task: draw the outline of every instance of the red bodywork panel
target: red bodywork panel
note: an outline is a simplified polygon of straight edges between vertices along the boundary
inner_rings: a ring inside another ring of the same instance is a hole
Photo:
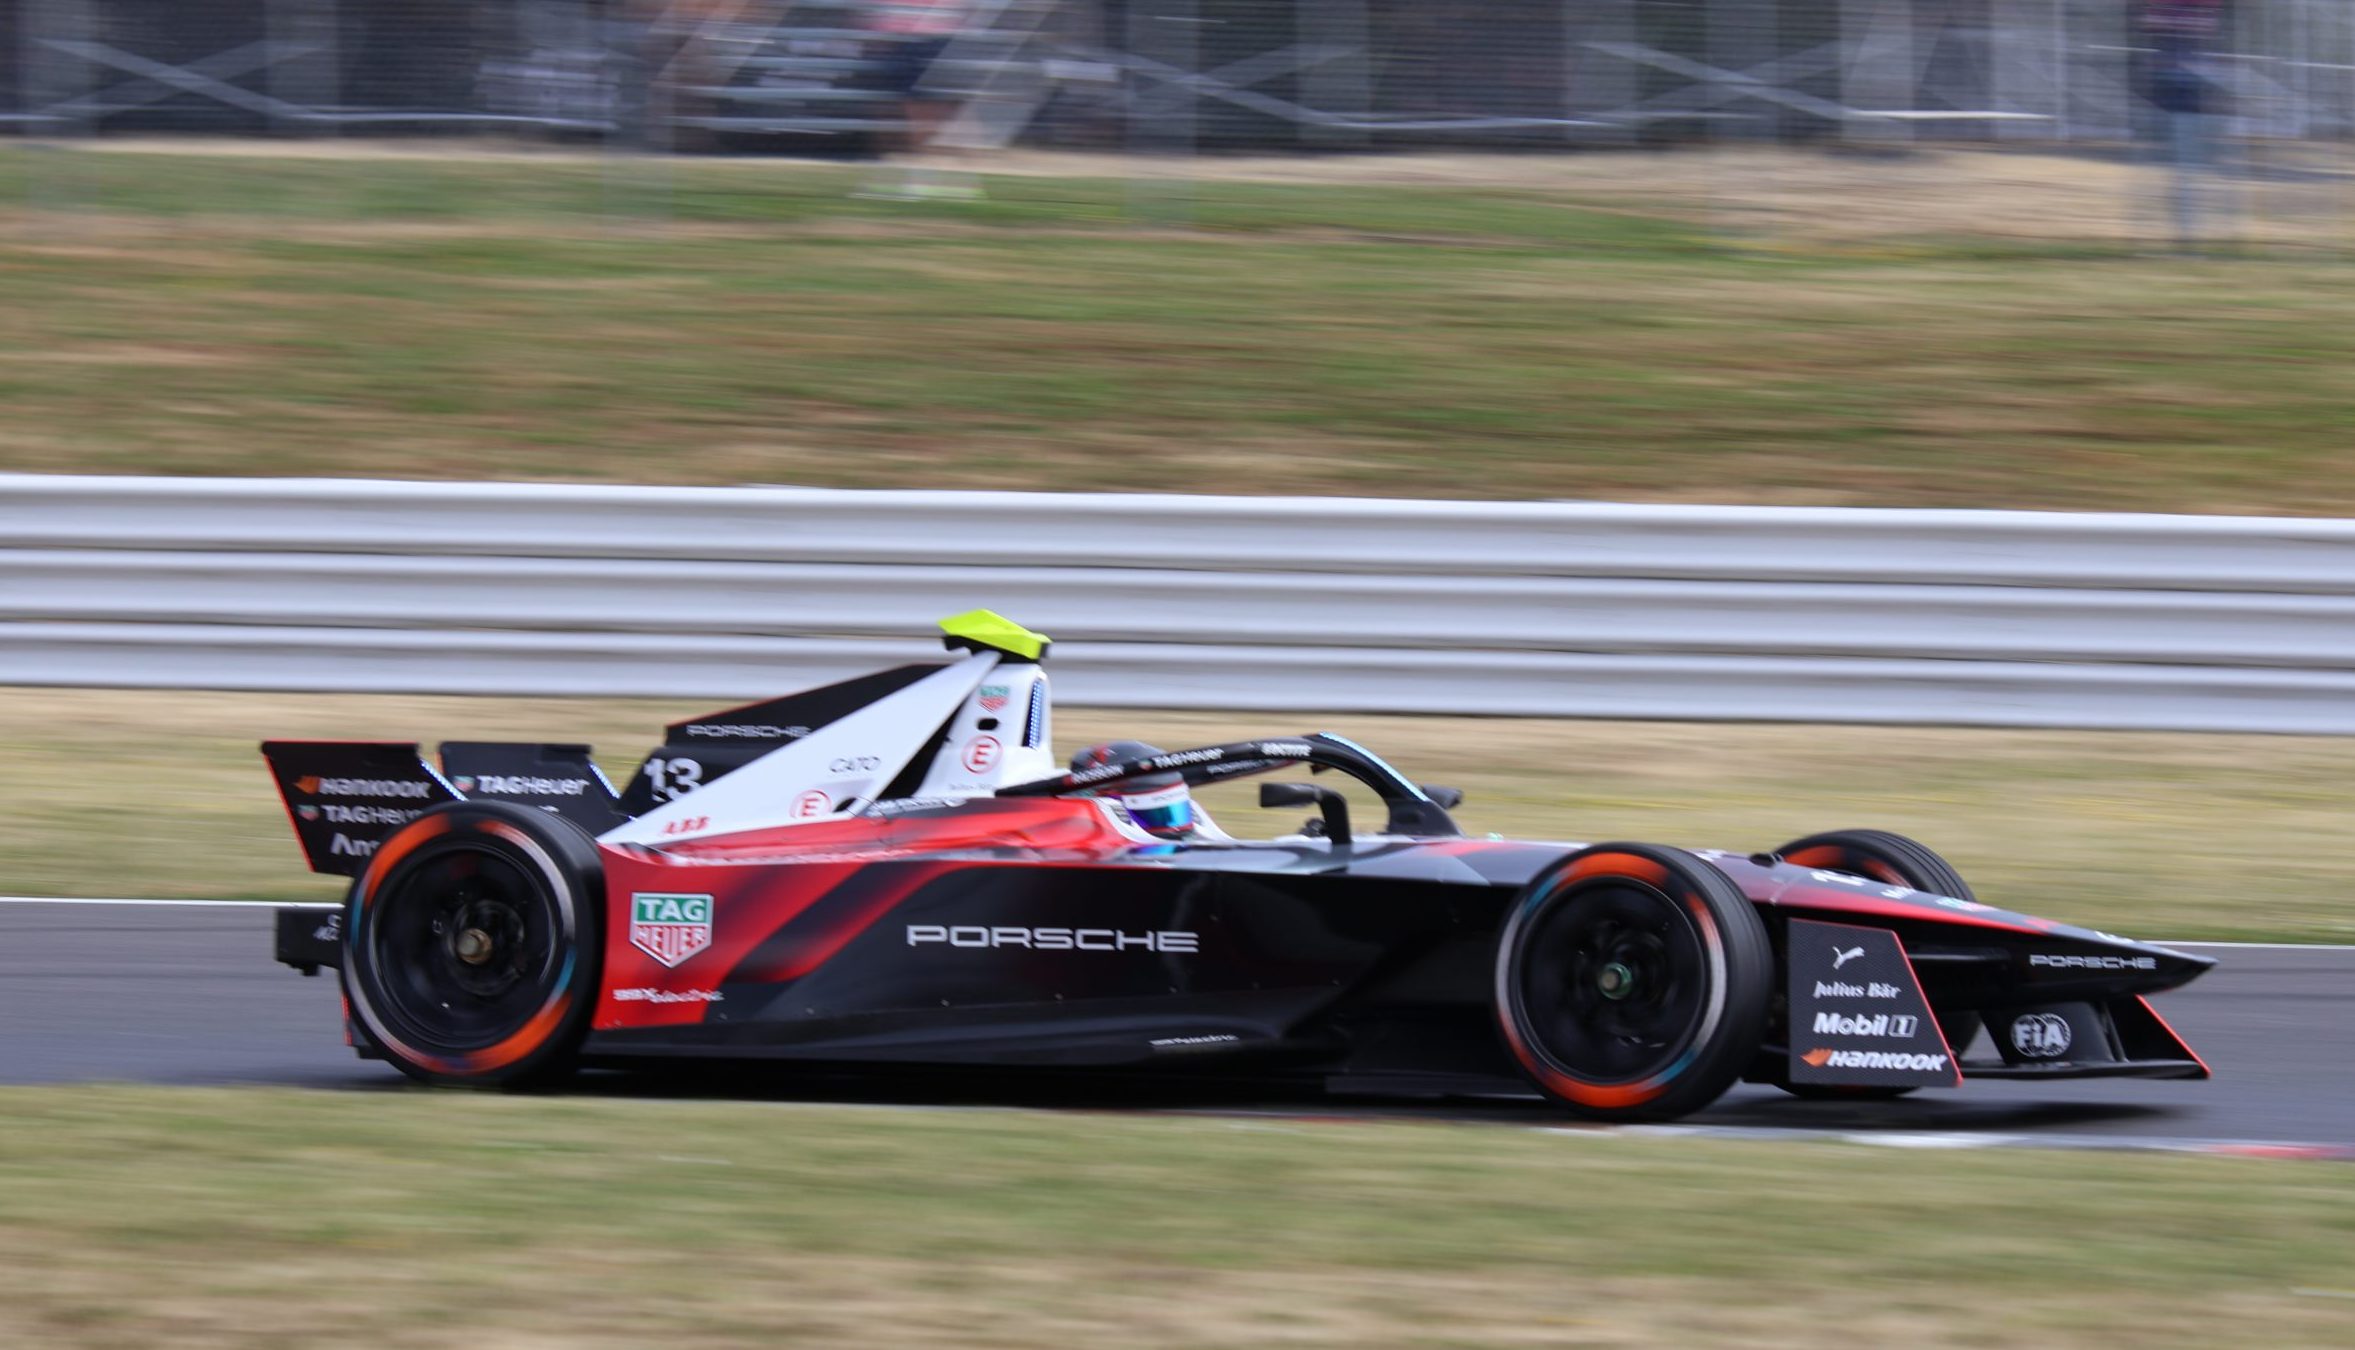
[[[1095,801],[1061,797],[976,800],[951,813],[842,818],[713,836],[658,850],[632,845],[602,848],[607,881],[605,965],[594,1030],[675,1025],[702,1021],[724,975],[781,984],[815,969],[925,883],[961,869],[1105,862],[1138,845],[1114,826]],[[668,966],[632,940],[637,896],[709,897],[706,945]],[[967,858],[943,858],[967,849]]]

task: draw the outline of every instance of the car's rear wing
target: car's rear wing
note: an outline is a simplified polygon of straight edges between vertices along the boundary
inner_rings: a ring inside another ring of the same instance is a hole
[[[596,835],[623,819],[617,796],[583,745],[449,741],[440,747],[441,769],[426,764],[415,742],[269,741],[261,747],[312,871],[354,877],[364,870],[382,839],[432,805],[464,799],[508,800],[561,815]]]

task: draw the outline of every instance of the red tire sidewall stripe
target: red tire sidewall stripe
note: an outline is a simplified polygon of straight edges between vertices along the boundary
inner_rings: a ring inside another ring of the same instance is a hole
[[[453,1057],[438,1056],[415,1049],[390,1033],[356,981],[348,992],[353,1010],[374,1037],[390,1050],[431,1072],[457,1078],[478,1075],[510,1066],[543,1047],[563,1024],[574,1002],[581,961],[574,907],[577,898],[553,858],[528,834],[500,820],[485,820],[459,825],[446,815],[423,817],[385,843],[367,871],[355,905],[363,913],[398,863],[426,841],[463,829],[496,837],[522,852],[546,877],[562,929],[560,939],[575,949],[567,968],[571,975],[550,991],[550,997],[520,1029],[492,1046]],[[356,920],[348,926],[356,944],[365,927]]]
[[[1505,1039],[1517,1062],[1550,1091],[1575,1103],[1599,1109],[1623,1109],[1642,1105],[1665,1094],[1682,1070],[1681,1063],[1670,1072],[1633,1083],[1608,1083],[1578,1078],[1552,1064],[1524,1038],[1517,1024],[1518,982],[1514,979],[1517,939],[1532,915],[1542,911],[1567,883],[1615,877],[1639,881],[1662,891],[1686,909],[1701,934],[1711,971],[1711,997],[1714,1003],[1695,1041],[1705,1037],[1723,1015],[1726,986],[1723,951],[1717,927],[1704,899],[1672,874],[1670,867],[1652,858],[1608,851],[1576,857],[1535,894],[1524,900],[1507,926],[1498,962],[1497,1010]]]

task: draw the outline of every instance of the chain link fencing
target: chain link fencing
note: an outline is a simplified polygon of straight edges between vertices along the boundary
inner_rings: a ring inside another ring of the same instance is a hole
[[[152,134],[251,137],[310,143],[394,137],[444,146],[542,144],[603,149],[616,158],[745,153],[878,157],[915,144],[971,157],[1026,151],[1114,153],[1156,161],[1155,184],[1236,156],[1494,152],[1533,155],[1621,148],[1718,152],[1665,177],[1738,213],[1781,191],[1842,191],[1838,181],[1787,180],[1791,160],[1758,149],[1851,150],[1901,161],[1918,149],[1970,147],[2135,167],[2133,212],[2194,236],[2253,213],[2339,230],[2355,188],[2344,146],[2355,126],[2355,0],[396,0],[0,0],[0,128],[31,148]],[[27,189],[37,201],[70,202],[78,190],[70,164],[50,159]],[[1137,195],[1155,215],[1183,209],[1183,189],[1158,186]],[[617,176],[635,188],[660,188],[662,170],[634,164]],[[1902,196],[1909,171],[1899,166],[1872,178]]]

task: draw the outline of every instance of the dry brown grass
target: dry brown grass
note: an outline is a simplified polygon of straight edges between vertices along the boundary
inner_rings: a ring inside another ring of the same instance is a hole
[[[1348,1125],[1069,1113],[913,1112],[740,1102],[511,1098],[464,1094],[10,1089],[0,1106],[0,1340],[42,1350],[134,1346],[633,1347],[651,1345],[1589,1346],[1746,1345],[2112,1346],[2341,1345],[2348,1322],[2344,1253],[2355,1174],[2321,1164],[2081,1153],[1927,1153],[1819,1143],[1738,1143],[1371,1122]]]

